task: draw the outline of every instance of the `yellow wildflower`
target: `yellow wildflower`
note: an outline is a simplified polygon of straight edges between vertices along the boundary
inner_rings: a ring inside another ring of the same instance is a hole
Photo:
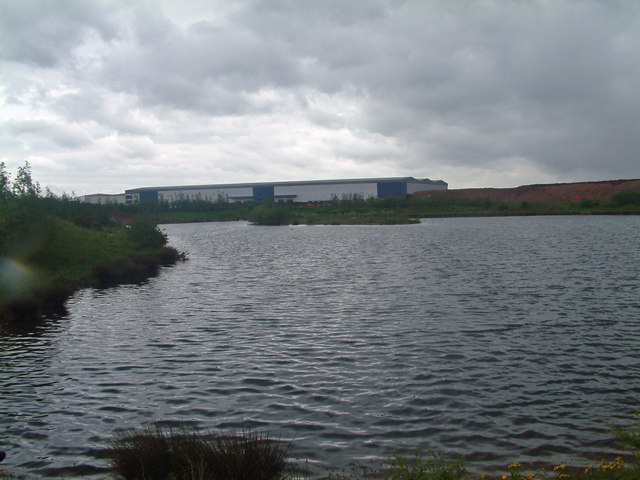
[[[509,470],[513,469],[517,469],[521,468],[521,464],[519,462],[515,462],[511,464],[508,467]]]
[[[484,473],[481,477],[481,480],[487,480],[489,479],[489,475],[488,473]]]
[[[624,459],[620,456],[619,456],[615,458],[615,460],[616,464],[621,467],[625,465]]]
[[[562,464],[554,467],[554,471],[557,471],[566,469],[566,465]]]
[[[524,476],[525,480],[534,480],[535,476],[533,473],[531,473]]]
[[[590,466],[586,469],[585,470],[585,474],[589,474],[589,472],[593,469],[593,465],[588,465]]]
[[[505,475],[503,475],[502,478],[502,480],[507,480],[507,476]]]

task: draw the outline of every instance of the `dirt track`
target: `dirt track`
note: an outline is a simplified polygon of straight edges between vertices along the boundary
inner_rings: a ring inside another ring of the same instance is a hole
[[[559,201],[578,201],[586,199],[609,200],[613,194],[623,191],[640,191],[640,179],[632,180],[619,180],[556,184],[528,185],[511,188],[488,188],[454,189],[443,191],[435,191],[417,192],[413,195],[428,197],[435,196],[477,198],[488,198],[493,200],[512,201],[546,202]]]

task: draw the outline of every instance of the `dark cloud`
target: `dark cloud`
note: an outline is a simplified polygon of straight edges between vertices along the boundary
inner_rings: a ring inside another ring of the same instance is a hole
[[[445,177],[454,187],[474,181],[468,172],[483,172],[474,178],[493,179],[495,184],[638,177],[640,98],[636,92],[640,79],[640,9],[636,2],[594,0],[557,2],[334,1],[312,2],[260,1],[180,4],[168,0],[164,3],[38,2],[7,2],[0,4],[0,58],[4,59],[4,103],[12,113],[5,114],[5,131],[46,120],[48,129],[20,133],[19,138],[45,155],[49,144],[56,159],[69,149],[108,145],[109,163],[126,170],[126,162],[136,158],[157,176],[170,157],[184,164],[192,179],[211,171],[237,181],[285,176],[334,177],[354,172],[359,176],[387,174]],[[106,161],[97,153],[86,161]]]
[[[100,2],[88,2],[80,0],[71,0],[42,2],[37,0],[22,0],[18,2],[6,1],[0,4],[0,57],[18,62],[24,62],[46,67],[56,67],[73,54],[74,49],[81,46],[90,30],[106,39],[112,38],[116,32],[116,27],[110,23],[107,9],[103,8]]]
[[[5,124],[3,130],[7,132],[17,139],[20,140],[25,137],[37,143],[49,143],[55,146],[65,148],[75,148],[87,146],[91,144],[91,139],[81,127],[76,125],[66,125],[62,126],[54,122],[38,120],[30,120],[26,121],[10,121]]]

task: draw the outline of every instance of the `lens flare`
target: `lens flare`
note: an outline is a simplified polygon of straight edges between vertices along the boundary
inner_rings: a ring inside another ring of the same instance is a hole
[[[9,295],[18,295],[27,292],[36,282],[36,277],[29,267],[14,259],[6,258],[0,258],[0,292],[5,292]]]

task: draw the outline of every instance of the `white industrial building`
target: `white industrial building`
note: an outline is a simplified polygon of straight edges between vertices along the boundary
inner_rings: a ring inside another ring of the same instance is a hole
[[[86,203],[101,204],[122,204],[126,202],[126,196],[123,192],[123,194],[95,194],[85,195],[80,197],[82,201]]]
[[[445,190],[449,187],[443,180],[416,179],[412,177],[394,177],[388,178],[330,180],[231,184],[157,187],[148,187],[129,189],[125,191],[125,203],[148,202],[172,202],[183,199],[198,199],[212,201],[223,200],[227,202],[263,202],[270,199],[279,202],[309,203],[328,202],[335,198],[340,199],[356,196],[364,198],[385,198],[393,196],[402,196],[420,191],[437,190]]]

